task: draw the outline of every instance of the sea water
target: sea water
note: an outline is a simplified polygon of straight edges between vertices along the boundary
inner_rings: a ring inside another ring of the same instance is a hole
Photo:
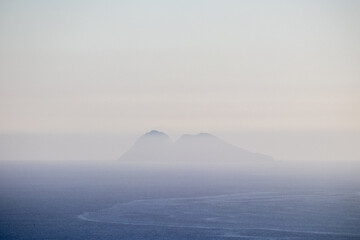
[[[115,165],[107,166],[96,166],[49,164],[2,164],[0,178],[0,239],[173,239],[256,239],[260,240],[271,239],[337,239],[360,239],[360,187],[357,174],[327,174],[301,175],[295,176],[294,172],[277,174],[270,170],[251,172],[247,170],[232,169],[221,173],[217,166],[213,169],[194,168],[144,167],[135,166],[129,167]]]
[[[248,237],[260,239],[278,239],[300,237],[310,239],[327,237],[332,239],[353,238],[360,238],[359,218],[360,214],[360,192],[336,192],[304,191],[302,192],[256,192],[187,198],[173,198],[138,200],[117,204],[111,207],[81,214],[78,218],[88,221],[129,225],[180,228],[217,230],[218,237]]]

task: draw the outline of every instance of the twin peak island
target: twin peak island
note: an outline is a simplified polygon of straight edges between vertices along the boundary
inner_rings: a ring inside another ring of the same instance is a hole
[[[230,162],[232,163],[248,161],[270,161],[274,159],[270,156],[259,153],[254,153],[231,144],[213,135],[206,133],[200,133],[196,135],[182,135],[177,141],[173,142],[167,134],[154,130],[153,130],[140,137],[130,149],[121,156],[120,160],[128,162],[199,162],[214,162],[221,163]]]

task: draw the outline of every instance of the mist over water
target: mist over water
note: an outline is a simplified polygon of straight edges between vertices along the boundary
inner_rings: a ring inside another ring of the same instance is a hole
[[[84,164],[84,162],[60,163],[1,163],[0,173],[1,194],[1,239],[17,239],[21,238],[44,239],[52,238],[95,239],[101,238],[112,239],[168,239],[169,235],[173,239],[308,239],[359,239],[360,208],[359,164],[355,162],[287,162],[275,161],[271,162],[219,163],[199,163],[129,162],[113,161],[109,162]]]
[[[0,239],[175,239],[277,239],[340,239],[360,239],[360,163],[356,161],[280,161],[266,154],[246,150],[209,133],[187,134],[174,141],[164,133],[154,130],[137,138],[129,148],[115,160],[63,161],[0,161]]]

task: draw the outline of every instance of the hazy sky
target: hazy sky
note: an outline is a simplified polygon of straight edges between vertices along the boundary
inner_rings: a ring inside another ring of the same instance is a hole
[[[221,135],[246,131],[267,132],[334,132],[342,134],[360,133],[360,1],[304,1],[257,1],[213,0],[201,1],[81,1],[68,0],[56,1],[46,0],[40,1],[0,0],[0,133],[99,133],[123,134],[142,133],[156,128],[171,134],[209,132]]]

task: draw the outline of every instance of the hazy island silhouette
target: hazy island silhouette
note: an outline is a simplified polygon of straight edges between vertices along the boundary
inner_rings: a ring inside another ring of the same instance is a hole
[[[225,141],[209,133],[201,133],[194,135],[184,134],[175,142],[166,134],[156,130],[152,130],[139,138],[131,148],[120,157],[120,161],[137,161],[172,162],[225,162],[252,161],[266,161],[273,160],[273,157],[260,153],[256,153],[243,149]]]

